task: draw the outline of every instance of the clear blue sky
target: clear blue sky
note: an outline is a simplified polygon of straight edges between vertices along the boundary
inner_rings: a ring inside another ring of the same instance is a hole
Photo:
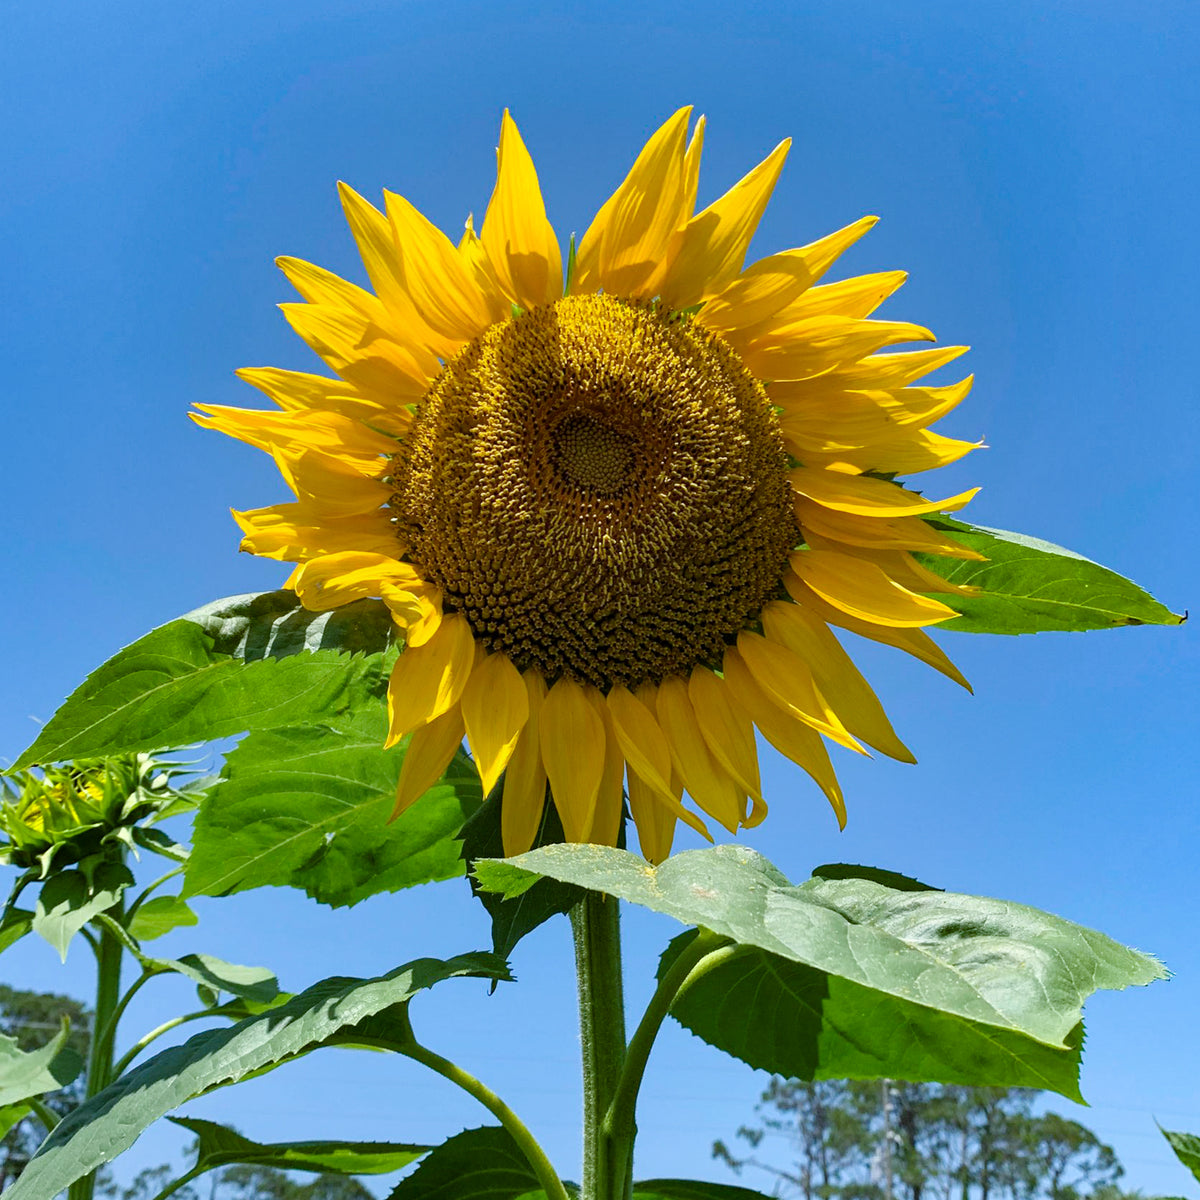
[[[796,144],[754,248],[760,254],[806,242],[867,212],[884,219],[844,261],[847,272],[908,268],[912,279],[885,311],[970,345],[977,390],[944,429],[991,445],[945,473],[945,493],[982,483],[973,520],[1041,535],[1124,570],[1178,610],[1196,602],[1197,375],[1194,352],[1200,8],[1187,0],[1049,2],[510,4],[365,0],[179,4],[45,0],[6,7],[0,66],[6,428],[0,754],[15,755],[88,669],[149,628],[216,596],[279,586],[279,566],[240,555],[228,511],[285,498],[269,459],[186,421],[190,402],[255,403],[231,372],[243,364],[318,369],[272,305],[293,298],[271,259],[289,253],[358,276],[333,184],[341,177],[368,195],[397,189],[449,231],[487,204],[500,111],[510,105],[533,152],[556,227],[582,231],[652,127],[689,101],[710,118],[700,199],[712,198],[787,134]],[[940,884],[1040,905],[1161,955],[1176,979],[1090,1005],[1083,1086],[1094,1107],[1071,1111],[1113,1142],[1128,1169],[1127,1185],[1177,1194],[1190,1188],[1151,1122],[1200,1132],[1195,629],[942,640],[977,687],[974,699],[927,669],[881,652],[861,655],[920,766],[841,760],[851,819],[843,835],[813,788],[777,762],[766,769],[772,817],[745,839],[798,880],[824,860],[866,861]],[[566,1174],[576,1173],[576,1050],[566,923],[558,920],[517,949],[518,987],[451,986],[413,1011],[428,1040],[509,1093]],[[163,945],[273,966],[291,989],[330,973],[371,974],[413,957],[486,946],[487,926],[458,881],[331,913],[292,893],[265,891],[201,904],[202,926]],[[330,1052],[191,1107],[261,1138],[354,1136],[435,1141],[486,1117],[465,1099],[382,1057]],[[656,1052],[643,1100],[639,1173],[728,1178],[707,1147],[742,1123],[765,1080],[672,1027]],[[66,968],[30,939],[0,963],[0,977],[25,986],[81,991],[85,961],[77,950]],[[670,923],[631,912],[627,925],[633,1002],[640,998]],[[134,1008],[130,1028],[152,1025],[187,993],[165,984]],[[143,1137],[129,1163],[156,1162],[183,1140],[165,1126]]]

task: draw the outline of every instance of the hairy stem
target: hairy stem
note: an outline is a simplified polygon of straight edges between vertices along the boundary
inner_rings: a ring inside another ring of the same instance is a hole
[[[626,1043],[618,900],[590,891],[570,912],[574,935],[581,1036],[584,1113],[582,1200],[624,1200],[631,1192],[632,1155],[627,1166],[620,1166],[605,1118],[615,1094],[625,1061]]]

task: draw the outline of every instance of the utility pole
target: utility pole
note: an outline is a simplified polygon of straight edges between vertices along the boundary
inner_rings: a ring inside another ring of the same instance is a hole
[[[893,1179],[891,1142],[892,1138],[891,1129],[892,1108],[891,1103],[891,1088],[889,1079],[882,1079],[881,1084],[882,1118],[883,1126],[882,1168],[885,1200],[893,1200]]]

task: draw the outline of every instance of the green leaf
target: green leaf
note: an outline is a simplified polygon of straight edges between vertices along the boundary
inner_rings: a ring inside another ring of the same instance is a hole
[[[633,1200],[764,1200],[764,1193],[738,1186],[702,1181],[671,1179],[657,1179],[633,1183]]]
[[[0,1035],[0,1105],[9,1105],[58,1090],[72,1082],[83,1068],[82,1057],[66,1043],[70,1035],[69,1024],[64,1017],[59,1033],[50,1041],[32,1052],[19,1050],[16,1038]]]
[[[93,672],[62,705],[14,767],[189,744],[264,729],[307,723],[315,717],[328,721],[369,696],[379,697],[387,680],[381,675],[393,625],[382,602],[361,600],[325,614],[305,611],[292,591],[279,591],[221,599],[160,627],[122,650]]]
[[[3,1137],[33,1111],[27,1102],[15,1102],[0,1106],[0,1139]]]
[[[193,1133],[198,1138],[197,1161],[189,1175],[232,1164],[253,1164],[288,1170],[301,1170],[355,1175],[388,1173],[406,1167],[429,1151],[430,1146],[396,1143],[329,1141],[303,1141],[268,1144],[257,1143],[228,1127],[206,1120],[173,1117],[168,1119]]]
[[[680,853],[655,868],[633,855],[604,847],[555,845],[505,861],[480,862],[475,868],[482,886],[512,897],[542,875],[608,893],[718,933],[733,944],[676,1001],[672,1012],[699,1036],[758,1067],[796,1077],[889,1077],[1001,1086],[1016,1082],[1055,1090],[1076,1099],[1082,1002],[1093,990],[1148,983],[1166,974],[1156,961],[1089,930],[1024,906],[933,890],[914,890],[910,879],[897,889],[878,882],[870,868],[841,878],[814,878],[797,888],[755,852],[733,845]]]
[[[486,1126],[463,1131],[432,1150],[415,1171],[397,1184],[387,1200],[516,1200],[520,1196],[532,1200],[546,1196],[520,1148],[503,1127]]]
[[[90,883],[84,872],[77,870],[66,870],[51,876],[42,886],[32,920],[32,928],[58,950],[62,959],[66,959],[68,945],[76,933],[96,915],[112,907],[119,899],[124,890],[135,882],[131,873],[124,865],[109,862],[97,865]]]
[[[583,889],[548,878],[539,880],[519,896],[511,900],[481,889],[473,874],[468,876],[472,891],[490,915],[492,922],[493,951],[506,959],[521,939],[553,916],[567,912],[583,895]],[[480,859],[502,857],[504,852],[500,821],[503,793],[503,780],[464,827],[461,854],[464,864],[471,864]],[[554,804],[546,803],[534,846],[558,843],[565,837]]]
[[[241,999],[264,1005],[272,1004],[279,995],[278,981],[274,973],[265,968],[233,964],[206,954],[188,954],[179,959],[148,959],[144,961],[149,965],[181,974],[203,987],[226,992]]]
[[[129,924],[129,933],[140,941],[152,940],[182,926],[196,925],[199,920],[181,896],[162,896],[147,900],[137,908]]]
[[[0,923],[0,952],[7,949],[18,941],[31,931],[34,915],[32,911],[20,908],[11,908],[6,910]]]
[[[387,722],[385,705],[378,700],[346,714],[339,728],[290,729],[250,734],[226,759],[226,780],[210,790],[196,818],[192,851],[185,873],[184,895],[222,895],[259,886],[292,886],[331,906],[350,905],[372,895],[463,874],[456,835],[481,802],[479,776],[468,758],[460,751],[438,784],[389,825],[404,748],[383,749]]]
[[[921,554],[916,556],[927,569],[955,584],[969,584],[982,590],[972,597],[938,593],[936,598],[962,615],[940,624],[938,629],[972,633],[1018,634],[1051,631],[1076,631],[1145,624],[1178,625],[1186,618],[1173,613],[1137,585],[1113,571],[1061,547],[1016,533],[968,524],[941,516],[928,522],[954,539],[986,556],[986,563]]]
[[[1192,1134],[1161,1130],[1176,1156],[1184,1166],[1188,1168],[1196,1179],[1200,1182],[1200,1137]]]
[[[364,1044],[374,1037],[379,1018],[440,981],[457,976],[509,979],[506,965],[490,954],[476,953],[445,960],[419,959],[375,979],[333,978],[324,980],[279,1006],[230,1027],[203,1032],[145,1062],[65,1116],[6,1195],[6,1200],[52,1200],[75,1180],[126,1150],[146,1127],[187,1100],[272,1068],[323,1046]]]

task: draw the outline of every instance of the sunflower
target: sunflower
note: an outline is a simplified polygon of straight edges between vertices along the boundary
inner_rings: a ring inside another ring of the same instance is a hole
[[[812,776],[844,824],[844,801],[823,740],[914,761],[830,626],[903,649],[966,686],[966,681],[922,629],[956,614],[928,593],[959,591],[920,565],[912,551],[976,559],[922,518],[963,507],[975,490],[932,501],[892,480],[955,461],[976,446],[928,430],[965,397],[971,385],[913,386],[965,347],[881,353],[888,346],[934,339],[924,327],[870,316],[906,279],[894,271],[817,284],[838,257],[876,223],[868,216],[815,242],[744,265],[745,254],[786,157],[787,141],[709,207],[694,213],[704,122],[681,108],[652,136],[630,170],[564,263],[529,154],[508,112],[502,117],[496,185],[478,234],[469,220],[457,246],[401,196],[386,192],[383,212],[343,184],[340,197],[373,292],[294,257],[277,261],[304,301],[281,305],[287,320],[336,377],[260,367],[238,372],[279,406],[271,412],[201,404],[196,420],[269,452],[296,500],[235,514],[248,552],[297,564],[287,583],[309,610],[327,610],[364,597],[382,597],[406,643],[390,677],[388,745],[408,736],[395,810],[404,811],[440,777],[465,736],[487,793],[503,779],[502,824],[505,853],[520,853],[534,841],[548,793],[570,842],[616,843],[626,791],[644,855],[656,863],[668,855],[678,819],[710,836],[682,795],[731,833],[766,815],[753,729]]]

